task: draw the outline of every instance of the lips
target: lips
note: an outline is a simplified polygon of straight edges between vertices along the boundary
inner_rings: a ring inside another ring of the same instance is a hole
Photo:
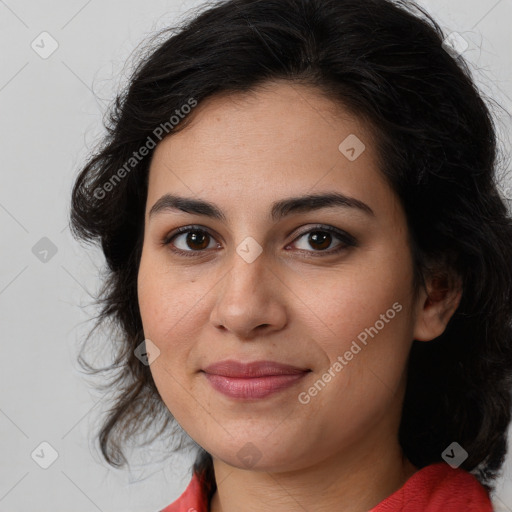
[[[227,360],[211,364],[202,371],[207,380],[214,389],[231,399],[246,400],[261,399],[285,390],[302,380],[311,370],[272,361],[257,361],[248,363],[232,360]]]
[[[309,369],[271,361],[256,361],[248,363],[244,363],[234,360],[225,360],[213,364],[206,367],[203,371],[207,373],[221,376],[237,378],[250,378],[270,376],[289,375],[297,375],[311,370]]]

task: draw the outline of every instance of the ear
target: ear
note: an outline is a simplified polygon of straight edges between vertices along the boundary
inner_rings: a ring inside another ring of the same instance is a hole
[[[427,279],[426,286],[427,289],[422,289],[417,300],[416,307],[416,319],[414,329],[414,339],[420,341],[429,341],[441,335],[444,331],[450,319],[455,312],[460,302],[462,295],[462,286],[460,278],[450,279],[445,275],[437,275]]]

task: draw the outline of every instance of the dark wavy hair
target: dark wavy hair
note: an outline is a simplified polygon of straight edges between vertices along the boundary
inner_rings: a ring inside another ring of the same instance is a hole
[[[511,420],[512,326],[512,221],[498,179],[500,163],[497,132],[491,110],[474,83],[467,62],[444,45],[445,34],[428,13],[412,2],[384,0],[225,0],[206,6],[175,27],[162,30],[146,47],[127,84],[112,105],[104,121],[107,132],[78,175],[72,193],[71,225],[74,236],[86,242],[100,242],[108,265],[97,303],[101,305],[95,326],[109,324],[116,353],[112,365],[95,370],[79,355],[80,363],[91,372],[119,372],[106,388],[118,393],[98,436],[103,456],[112,466],[124,466],[123,445],[162,419],[159,435],[175,420],[161,400],[147,365],[142,364],[133,351],[144,339],[137,294],[137,277],[142,245],[148,172],[152,150],[117,181],[111,180],[134,154],[192,97],[199,103],[211,95],[252,91],[269,81],[281,80],[311,86],[365,121],[375,134],[380,169],[403,205],[408,222],[417,291],[431,276],[447,288],[458,278],[463,290],[461,302],[443,334],[429,343],[413,341],[408,364],[408,378],[398,439],[407,458],[419,468],[442,460],[442,451],[455,440],[469,453],[461,468],[472,472],[490,492],[507,453],[507,428]],[[201,446],[193,468],[201,477],[209,498],[216,489],[211,456]],[[185,116],[167,135],[183,129],[192,116]]]

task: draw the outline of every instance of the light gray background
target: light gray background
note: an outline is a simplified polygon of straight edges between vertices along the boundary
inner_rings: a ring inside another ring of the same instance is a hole
[[[102,259],[98,250],[85,250],[72,239],[67,224],[70,190],[75,174],[102,132],[101,116],[122,80],[123,65],[134,48],[154,31],[176,21],[182,13],[202,1],[146,0],[142,1],[56,0],[50,1],[0,0],[0,40],[2,59],[0,70],[0,132],[1,150],[0,227],[0,314],[3,354],[0,363],[1,380],[0,397],[0,511],[108,511],[155,512],[173,501],[187,487],[192,456],[186,453],[153,465],[150,460],[162,458],[162,449],[156,444],[137,458],[131,471],[113,470],[103,462],[90,436],[98,422],[102,404],[76,367],[77,344],[91,326],[86,322],[94,312],[88,296],[98,290]],[[476,66],[474,74],[482,90],[512,112],[511,34],[512,0],[426,0],[421,2],[449,32],[458,31],[470,45],[463,55]],[[497,510],[512,510],[512,456],[509,457],[494,500]],[[44,440],[58,452],[58,459],[47,469],[39,468],[30,455]],[[44,30],[51,34],[59,46],[51,56],[44,60],[30,46]],[[44,236],[51,240],[58,252],[43,262],[31,250]],[[497,110],[498,125],[505,148],[509,147],[511,117]],[[503,181],[503,191],[510,197],[511,182]]]

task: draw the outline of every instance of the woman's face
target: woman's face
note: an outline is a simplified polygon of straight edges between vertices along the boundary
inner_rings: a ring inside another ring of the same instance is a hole
[[[196,107],[189,127],[163,140],[155,150],[150,169],[143,248],[138,281],[139,302],[145,335],[160,351],[149,367],[163,401],[186,432],[213,456],[239,468],[280,470],[305,467],[337,455],[360,457],[364,451],[373,454],[398,431],[407,356],[422,315],[421,297],[413,303],[412,266],[405,215],[398,201],[378,170],[374,143],[364,125],[309,87],[275,82],[249,95],[212,97]],[[286,377],[268,377],[255,380],[213,376],[203,371],[211,364],[230,359],[244,363],[267,360],[309,370]],[[215,205],[216,217],[209,208],[174,207],[167,194]],[[307,196],[331,194],[348,197],[347,201],[297,201],[298,206],[274,206]],[[231,396],[214,387],[215,383],[232,391]],[[175,230],[184,226],[190,231],[176,234]]]

